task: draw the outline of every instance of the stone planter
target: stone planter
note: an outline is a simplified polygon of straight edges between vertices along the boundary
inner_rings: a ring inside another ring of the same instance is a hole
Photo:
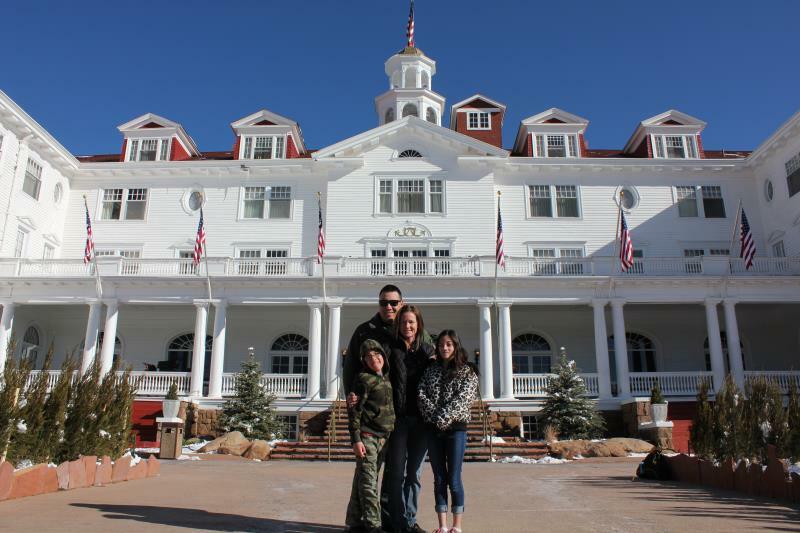
[[[177,418],[180,408],[180,400],[163,400],[162,404],[163,418]]]
[[[668,403],[664,402],[666,403],[660,404],[651,404],[651,417],[653,422],[656,423],[665,422],[667,417],[668,407]]]

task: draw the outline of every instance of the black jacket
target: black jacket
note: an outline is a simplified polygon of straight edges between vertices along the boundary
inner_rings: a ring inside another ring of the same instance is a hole
[[[346,394],[354,391],[354,382],[357,375],[362,369],[362,364],[360,358],[360,352],[361,346],[366,339],[374,339],[387,349],[392,341],[392,325],[384,323],[377,312],[370,320],[359,325],[355,330],[352,336],[347,349],[347,355],[344,359],[343,366],[343,387]]]
[[[423,341],[418,349],[407,350],[403,340],[392,340],[389,351],[389,358],[392,371],[390,375],[394,396],[395,413],[398,418],[404,416],[420,416],[417,398],[417,390],[424,371],[431,362],[434,354],[434,345]]]

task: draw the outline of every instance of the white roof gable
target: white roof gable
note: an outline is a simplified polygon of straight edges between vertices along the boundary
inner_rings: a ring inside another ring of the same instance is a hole
[[[554,107],[522,120],[518,130],[513,149],[514,153],[523,153],[527,136],[532,133],[575,134],[579,134],[584,133],[589,123],[588,119],[579,116],[565,111]],[[547,122],[553,120],[554,119],[558,122]]]
[[[154,123],[164,128],[177,128],[181,127],[180,124],[160,116],[153,113],[147,113],[121,125],[117,128],[119,131],[124,133],[128,131],[140,129],[149,124]]]
[[[457,110],[476,100],[482,100],[498,110],[504,115],[506,110],[506,105],[489,98],[479,93],[473,95],[456,103],[451,106],[450,123],[450,128],[454,130],[456,126],[455,117]]]
[[[563,123],[570,124],[574,124],[589,125],[589,120],[554,107],[535,115],[522,120],[522,124],[528,125],[537,124],[543,124],[552,119],[556,119]]]
[[[677,110],[672,109],[658,115],[646,119],[641,122],[641,126],[662,125],[666,122],[671,121],[677,122],[681,125],[692,126],[701,126],[701,129],[706,126],[706,122]]]
[[[266,128],[275,128],[275,126],[282,126],[291,130],[295,145],[300,153],[305,153],[306,149],[300,128],[298,123],[286,117],[277,114],[265,109],[262,109],[256,112],[231,123],[230,125],[236,135],[247,134],[251,134],[255,128],[264,128],[264,131],[270,131]],[[258,125],[264,121],[267,121],[274,125]]]
[[[152,113],[146,113],[123,124],[118,126],[118,130],[122,133],[125,138],[143,136],[154,137],[170,137],[175,135],[190,155],[196,156],[200,155],[200,151],[194,141],[186,132],[181,124]],[[147,126],[152,123],[157,125],[158,127]]]
[[[319,150],[313,154],[314,159],[318,159],[346,156],[351,157],[359,155],[369,148],[379,143],[382,137],[390,136],[402,131],[409,131],[416,134],[437,138],[452,145],[461,147],[465,155],[507,157],[507,151],[492,145],[443,127],[431,123],[413,116],[408,116],[399,120],[393,121]]]
[[[706,124],[704,121],[674,109],[672,109],[644,120],[639,124],[625,145],[623,152],[630,153],[636,150],[640,145],[646,135],[651,134],[663,134],[668,132],[676,134],[699,134],[705,128]],[[665,124],[669,122],[673,122],[678,124]]]

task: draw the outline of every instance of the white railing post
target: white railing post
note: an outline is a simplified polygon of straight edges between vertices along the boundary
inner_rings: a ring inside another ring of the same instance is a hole
[[[704,303],[707,323],[707,333],[709,341],[709,347],[711,367],[714,381],[713,387],[714,392],[719,391],[724,381],[726,375],[724,356],[722,348],[719,323],[718,317],[717,304],[721,301],[717,299],[706,299]]]
[[[309,338],[308,361],[308,381],[307,385],[306,398],[311,399],[319,398],[320,386],[321,346],[322,329],[321,314],[322,302],[314,300],[308,302],[309,310]]]
[[[498,302],[499,313],[500,353],[500,370],[501,392],[500,399],[509,400],[514,398],[513,381],[511,325],[510,307],[512,302]]]
[[[611,302],[613,322],[614,343],[615,353],[615,362],[617,373],[617,394],[620,399],[627,399],[631,396],[629,372],[627,348],[627,342],[623,308],[625,301],[620,299],[612,299]]]
[[[227,303],[224,299],[213,302],[214,310],[214,323],[211,360],[210,365],[209,386],[208,397],[218,399],[222,397],[222,377],[224,366],[226,335],[226,319]]]
[[[118,320],[118,301],[115,299],[104,300],[106,308],[106,315],[100,359],[101,363],[101,375],[104,376],[110,371],[113,365],[113,358],[116,339],[116,335]]]
[[[340,359],[339,347],[340,341],[340,321],[342,301],[328,301],[327,305],[329,314],[328,321],[327,355],[326,359],[325,400],[335,400],[339,388],[338,371]]]
[[[491,318],[492,302],[487,300],[478,302],[479,312],[480,354],[480,381],[482,400],[490,400],[494,399],[493,355],[492,334],[492,322]]]
[[[744,370],[738,325],[735,308],[736,301],[731,299],[724,299],[723,305],[725,320],[725,327],[728,350],[728,356],[730,368],[732,374],[738,387],[743,390],[744,386]]]
[[[99,332],[99,321],[102,308],[102,302],[98,300],[90,301],[84,343],[84,349],[82,353],[81,368],[81,374],[85,374],[95,360],[98,336]]]
[[[190,396],[196,398],[202,397],[203,389],[203,378],[205,362],[207,327],[208,301],[195,301],[196,315],[193,342],[190,390]]]
[[[595,351],[598,385],[598,389],[599,398],[603,400],[612,398],[611,389],[610,363],[609,361],[607,328],[605,316],[605,308],[608,300],[604,300],[594,299],[591,304],[593,309],[594,325]]]

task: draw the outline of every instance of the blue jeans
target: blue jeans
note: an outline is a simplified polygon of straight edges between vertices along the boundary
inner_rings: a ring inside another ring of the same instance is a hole
[[[418,506],[418,499],[421,487],[420,479],[428,447],[427,433],[420,418],[404,416],[396,420],[394,429],[388,441],[381,493],[382,522],[385,528],[400,532],[415,525]]]
[[[448,486],[452,501],[452,513],[459,514],[464,512],[464,489],[462,481],[462,469],[466,445],[467,431],[454,431],[446,433],[438,433],[434,431],[429,431],[429,445],[430,461],[434,478],[435,512],[445,514],[448,510]]]

